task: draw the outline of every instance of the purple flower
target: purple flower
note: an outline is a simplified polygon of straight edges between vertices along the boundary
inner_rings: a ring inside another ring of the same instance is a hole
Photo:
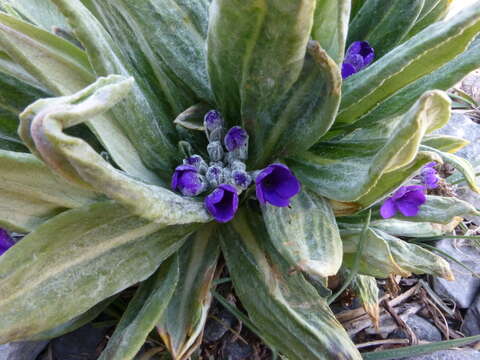
[[[227,133],[224,140],[225,147],[231,152],[237,149],[243,148],[248,145],[248,135],[246,131],[242,128],[238,126],[234,126]]]
[[[438,187],[438,183],[439,179],[437,176],[437,171],[433,168],[436,166],[436,162],[430,162],[423,167],[420,174],[421,178],[427,189],[434,189]]]
[[[288,206],[290,203],[289,199],[299,193],[301,189],[300,183],[287,166],[279,163],[275,163],[270,165],[261,171],[255,178],[257,200],[263,205],[267,202],[274,206],[283,207]]]
[[[232,220],[238,208],[239,203],[239,199],[238,194],[235,188],[231,185],[225,184],[221,184],[210,194],[206,197],[204,202],[207,209],[210,214],[214,217],[216,221],[221,223],[225,223]]]
[[[372,63],[374,59],[374,49],[370,46],[368,42],[364,41],[355,41],[349,47],[346,52],[345,58],[342,65],[342,78],[345,79],[354,74],[360,71]]]
[[[0,228],[0,256],[4,254],[7,250],[15,244],[6,230]]]
[[[420,185],[413,185],[409,186],[401,186],[392,196],[385,200],[380,209],[380,214],[384,219],[393,217],[398,211],[405,216],[409,217],[417,215],[421,205],[425,203],[426,199],[424,186]]]
[[[178,191],[187,196],[196,196],[205,190],[206,184],[202,176],[200,175],[195,167],[191,165],[180,165],[176,167],[176,168],[172,178],[171,186],[174,191]]]

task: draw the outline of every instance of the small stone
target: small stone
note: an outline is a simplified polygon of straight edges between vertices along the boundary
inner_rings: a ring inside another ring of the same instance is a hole
[[[0,346],[0,360],[32,360],[36,358],[43,350],[47,345],[49,341],[29,341],[25,342],[20,342],[8,343]]]
[[[427,320],[421,317],[416,315],[412,315],[407,319],[406,323],[412,330],[416,335],[419,340],[434,342],[443,340],[441,334],[439,330]],[[403,331],[397,329],[389,336],[392,338],[407,338]]]
[[[239,360],[252,359],[253,352],[253,348],[248,344],[240,340],[233,342],[229,342],[225,343],[222,352],[222,359],[227,360]]]
[[[432,353],[424,355],[414,357],[402,358],[404,360],[480,360],[480,352],[473,350],[465,350],[447,350],[439,351]]]
[[[448,281],[441,278],[435,277],[433,281],[433,286],[435,291],[441,298],[445,298],[453,300],[459,308],[465,309],[471,305],[477,293],[480,289],[480,279],[473,276],[465,269],[459,265],[446,259],[450,264],[455,277],[455,281]],[[444,239],[436,243],[436,248],[445,252],[476,272],[480,271],[480,251],[474,247],[464,244],[456,239]]]
[[[206,324],[204,334],[204,339],[206,343],[211,343],[220,340],[224,336],[226,332],[234,326],[237,321],[234,315],[232,315],[229,311],[223,310],[214,318],[209,318]]]
[[[463,324],[461,329],[463,333],[468,336],[480,335],[480,293],[476,298],[474,302],[470,307],[465,316]]]

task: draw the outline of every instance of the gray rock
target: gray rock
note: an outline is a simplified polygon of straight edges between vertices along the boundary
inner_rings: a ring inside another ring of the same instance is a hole
[[[465,309],[471,305],[476,295],[480,288],[480,279],[474,277],[465,269],[456,263],[450,262],[451,267],[455,277],[455,281],[449,281],[435,277],[433,283],[434,289],[439,296],[443,298],[454,300],[458,307]],[[479,250],[457,239],[444,239],[436,243],[437,248],[447,253],[469,267],[476,272],[480,272],[480,254]]]
[[[468,336],[479,335],[480,333],[480,295],[478,295],[473,303],[470,307],[465,316],[462,326],[461,330]]]
[[[30,341],[26,342],[21,342],[11,343],[0,345],[0,360],[35,360],[37,356],[41,353],[48,343],[48,341]]]
[[[407,360],[480,360],[480,352],[473,350],[444,350],[425,355],[413,357],[403,358],[400,359]]]
[[[432,342],[441,341],[442,337],[440,331],[433,325],[428,321],[421,317],[416,315],[411,315],[406,321],[407,325],[411,328],[416,335],[419,340],[423,340]],[[404,332],[397,328],[390,336],[392,338],[406,338]]]

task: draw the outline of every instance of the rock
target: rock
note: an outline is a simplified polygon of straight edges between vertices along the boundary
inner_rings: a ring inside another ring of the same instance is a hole
[[[479,335],[480,333],[480,295],[478,295],[473,303],[470,307],[465,316],[462,326],[461,330],[468,336]]]
[[[226,310],[222,310],[213,318],[209,318],[206,324],[204,334],[204,341],[207,343],[211,343],[220,340],[228,330],[228,329],[233,328],[234,324],[237,322],[236,317]]]
[[[480,352],[473,350],[465,350],[447,350],[439,351],[432,353],[424,355],[414,357],[402,358],[402,360],[480,360]]]
[[[449,261],[455,277],[455,281],[449,281],[435,277],[433,281],[433,288],[440,297],[452,299],[462,309],[468,308],[472,303],[476,295],[480,288],[480,279],[473,276],[465,269],[456,263]],[[478,249],[455,239],[444,239],[436,243],[437,248],[447,253],[461,262],[476,272],[480,272],[480,253]]]
[[[18,342],[5,344],[0,346],[0,360],[34,360],[41,353],[48,343],[48,341],[28,341],[26,342]]]
[[[99,328],[95,328],[90,324],[88,324],[68,334],[62,336],[51,341],[52,352],[54,360],[96,360],[103,349],[103,344],[102,344],[109,329],[105,327]]]
[[[439,330],[433,325],[428,321],[421,317],[416,315],[411,315],[406,321],[407,325],[411,328],[416,335],[419,340],[423,340],[433,342],[440,341],[442,340],[442,336]],[[407,338],[403,331],[397,328],[390,336],[392,338]]]
[[[222,350],[222,360],[242,360],[251,359],[253,354],[253,349],[250,345],[246,343],[241,340],[237,340],[234,342],[226,342]]]

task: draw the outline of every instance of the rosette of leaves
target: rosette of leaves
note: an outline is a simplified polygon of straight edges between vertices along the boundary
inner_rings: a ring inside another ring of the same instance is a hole
[[[448,122],[451,103],[444,91],[480,65],[480,42],[473,41],[480,31],[480,6],[476,4],[450,20],[442,20],[449,1],[437,0],[240,0],[36,0],[0,1],[0,144],[1,191],[0,224],[9,230],[29,234],[0,257],[0,343],[57,336],[95,318],[112,296],[133,285],[140,284],[100,359],[132,359],[152,330],[157,329],[174,359],[187,359],[200,344],[220,252],[224,258],[236,292],[263,341],[290,359],[358,359],[362,358],[329,308],[322,284],[342,266],[350,267],[360,241],[364,219],[360,211],[374,207],[359,270],[366,276],[425,273],[452,278],[447,262],[434,254],[402,240],[398,236],[428,236],[448,231],[459,217],[476,211],[469,205],[453,198],[429,197],[416,218],[394,217],[383,221],[377,214],[378,203],[432,161],[453,163],[477,192],[471,165],[452,154],[466,143],[455,137],[428,135]],[[187,143],[197,154],[206,152],[201,120],[208,109],[219,109],[229,126],[242,126],[250,136],[248,171],[260,170],[274,161],[288,165],[302,183],[303,191],[291,200],[290,207],[259,206],[248,190],[240,200],[240,210],[227,225],[213,222],[200,199],[184,197],[170,190],[168,183]],[[340,71],[345,48],[354,40],[369,40],[378,55],[373,64],[342,82]]]

